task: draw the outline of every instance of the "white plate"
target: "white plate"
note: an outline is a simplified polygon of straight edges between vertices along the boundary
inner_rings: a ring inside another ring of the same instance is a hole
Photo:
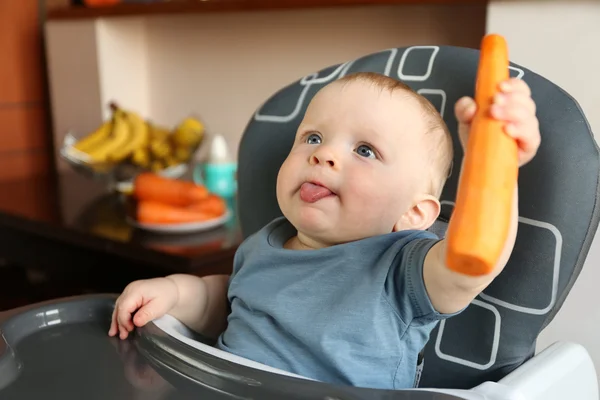
[[[129,223],[138,228],[159,233],[188,233],[199,232],[213,229],[226,223],[231,216],[231,212],[228,209],[225,214],[217,218],[205,221],[199,222],[175,224],[164,224],[142,223],[130,218],[127,219]]]

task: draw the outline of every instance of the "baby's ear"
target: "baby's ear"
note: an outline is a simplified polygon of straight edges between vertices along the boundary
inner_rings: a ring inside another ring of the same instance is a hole
[[[426,230],[433,224],[438,217],[441,210],[441,206],[439,200],[433,196],[429,195],[424,195],[405,213],[404,213],[394,227],[394,231],[405,230]]]

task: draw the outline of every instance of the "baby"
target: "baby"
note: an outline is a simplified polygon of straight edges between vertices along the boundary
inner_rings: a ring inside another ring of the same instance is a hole
[[[125,339],[134,328],[168,313],[192,329],[217,339],[217,347],[234,354],[319,381],[364,387],[394,389],[414,387],[418,356],[437,321],[460,313],[504,268],[515,241],[518,212],[515,194],[511,232],[497,268],[487,276],[473,277],[451,271],[444,263],[445,241],[426,231],[436,219],[440,211],[439,197],[453,162],[451,137],[440,115],[428,101],[403,84],[386,76],[370,73],[356,73],[334,81],[319,91],[309,104],[288,157],[282,165],[277,180],[277,199],[283,214],[246,240],[237,251],[231,276],[198,277],[181,274],[130,283],[117,300],[109,335]],[[505,131],[518,142],[520,166],[532,160],[539,146],[540,136],[534,105],[528,86],[522,80],[510,79],[502,83],[491,110],[492,117],[506,122]],[[454,108],[463,147],[477,106],[471,97],[467,97],[458,100]]]

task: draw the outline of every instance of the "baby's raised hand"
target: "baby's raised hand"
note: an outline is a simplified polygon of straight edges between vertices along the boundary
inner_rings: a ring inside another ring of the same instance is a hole
[[[522,79],[512,78],[499,84],[499,93],[494,97],[494,102],[490,108],[491,116],[498,120],[505,121],[504,132],[517,141],[519,166],[525,165],[536,155],[541,139],[538,120],[536,116],[536,107],[531,95],[530,87]],[[455,104],[455,114],[459,124],[459,136],[464,149],[471,123],[476,111],[476,103],[471,97],[463,97]]]

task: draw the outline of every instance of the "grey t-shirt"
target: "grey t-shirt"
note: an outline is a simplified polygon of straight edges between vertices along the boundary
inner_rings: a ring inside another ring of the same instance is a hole
[[[377,388],[395,389],[413,387],[415,380],[418,354],[427,342],[430,332],[438,320],[450,316],[438,313],[433,307],[426,292],[422,275],[425,254],[440,238],[426,231],[402,231],[317,250],[287,250],[282,245],[297,232],[285,218],[277,218],[242,244],[236,254],[228,292],[231,309],[227,328],[218,340],[217,347],[234,354],[274,367],[317,380],[338,384]]]

